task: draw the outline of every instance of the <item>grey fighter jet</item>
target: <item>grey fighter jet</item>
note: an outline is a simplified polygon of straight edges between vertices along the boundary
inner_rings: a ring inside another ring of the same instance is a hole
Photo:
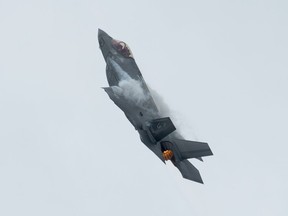
[[[170,160],[179,170],[184,178],[197,182],[203,183],[202,179],[199,172],[188,160],[190,158],[196,158],[202,161],[202,157],[212,155],[212,152],[207,143],[184,140],[178,132],[175,127],[169,116],[164,116],[157,107],[138,67],[137,66],[131,51],[126,42],[115,40],[103,31],[99,29],[98,34],[99,45],[106,63],[106,74],[109,86],[104,89],[110,98],[124,113],[128,119],[138,132],[140,136],[141,141],[165,163],[165,160]]]

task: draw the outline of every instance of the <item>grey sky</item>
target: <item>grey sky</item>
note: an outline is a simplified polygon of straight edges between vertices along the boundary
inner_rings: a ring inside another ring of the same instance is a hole
[[[69,1],[6,1],[0,0],[0,216],[97,215],[191,215],[204,216],[211,215],[232,216],[255,215],[268,216],[272,215],[283,216],[288,215],[288,159],[287,155],[288,97],[288,1],[257,1],[253,0],[231,1],[167,1],[162,0],[130,1],[95,0]],[[97,28],[101,28],[114,37],[128,43],[147,83],[161,95],[172,110],[187,140],[207,141],[215,155],[205,158],[205,162],[193,161],[202,174],[205,185],[184,180],[170,162],[166,166],[140,142],[138,135],[123,114],[113,103],[100,87],[107,86],[104,60],[98,47]]]

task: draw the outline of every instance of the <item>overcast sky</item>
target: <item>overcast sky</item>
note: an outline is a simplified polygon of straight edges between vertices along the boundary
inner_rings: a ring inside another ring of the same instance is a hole
[[[142,1],[82,0],[16,1],[0,0],[0,216],[43,216],[148,215],[241,216],[245,215],[288,216],[288,113],[288,1],[246,0],[237,1],[151,0]],[[175,119],[186,139],[208,142],[215,156],[204,158],[204,163],[192,160],[193,164],[199,169],[205,184],[203,185],[183,179],[179,171],[169,162],[165,165],[139,140],[139,136],[123,114],[101,88],[107,86],[105,63],[99,48],[97,38],[97,28],[103,29],[114,38],[125,41],[131,48],[137,63],[148,85],[159,93],[173,111]]]

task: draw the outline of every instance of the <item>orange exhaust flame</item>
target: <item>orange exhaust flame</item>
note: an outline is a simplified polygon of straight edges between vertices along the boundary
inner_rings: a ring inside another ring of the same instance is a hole
[[[172,156],[173,158],[173,154],[172,150],[165,150],[162,154],[164,159],[167,160],[171,160]]]

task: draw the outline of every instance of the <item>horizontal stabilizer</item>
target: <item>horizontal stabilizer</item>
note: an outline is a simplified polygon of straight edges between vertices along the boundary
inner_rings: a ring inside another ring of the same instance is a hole
[[[204,156],[208,156],[213,155],[213,154],[208,144],[207,143],[192,141],[176,139],[175,138],[174,142],[177,146],[181,155],[182,159],[197,158],[199,159],[200,158]]]
[[[197,168],[192,165],[188,160],[183,160],[173,164],[178,168],[181,173],[184,179],[185,178],[203,184],[203,181],[199,172]]]

